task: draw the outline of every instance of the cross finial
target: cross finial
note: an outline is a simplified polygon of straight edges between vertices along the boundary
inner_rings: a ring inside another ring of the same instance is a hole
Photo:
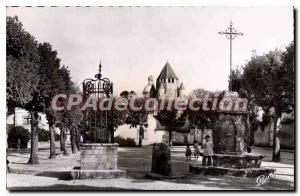
[[[224,31],[218,32],[219,34],[224,35],[229,39],[232,40],[238,36],[243,36],[243,33],[242,32],[238,32],[233,26],[233,22],[231,21],[230,20],[229,27]]]
[[[102,69],[101,60],[100,61],[99,68],[98,72],[99,70],[99,74],[101,74],[101,67]]]
[[[102,66],[101,63],[101,59],[100,62],[98,70],[98,74],[95,75],[96,78],[100,79],[102,77],[101,70]]]

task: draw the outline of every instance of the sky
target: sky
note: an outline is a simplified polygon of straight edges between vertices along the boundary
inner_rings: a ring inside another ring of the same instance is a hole
[[[147,83],[148,76],[152,75],[156,79],[166,62],[169,62],[180,81],[184,83],[187,94],[194,89],[201,88],[209,90],[223,90],[228,88],[229,64],[229,40],[223,35],[217,33],[226,30],[231,20],[237,30],[245,34],[233,40],[233,68],[243,65],[251,58],[254,49],[258,55],[260,55],[276,48],[284,50],[287,45],[293,41],[293,7],[7,7],[7,16],[17,15],[27,31],[31,34],[40,42],[49,42],[57,52],[62,64],[68,66],[71,72],[72,80],[80,84],[86,78],[91,78],[97,73],[100,60],[102,64],[102,73],[104,77],[108,77],[114,84],[114,96],[125,90],[133,90],[140,94]]]

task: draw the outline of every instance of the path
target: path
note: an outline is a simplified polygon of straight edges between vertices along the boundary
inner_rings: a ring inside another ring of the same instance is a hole
[[[120,190],[124,189],[139,190],[214,190],[227,189],[231,190],[235,189],[270,190],[294,189],[293,177],[273,179],[270,182],[259,187],[256,186],[256,179],[250,178],[244,178],[225,176],[205,176],[201,175],[195,176],[189,176],[188,167],[188,163],[196,163],[197,161],[193,160],[190,162],[185,161],[184,152],[184,147],[173,147],[172,152],[172,168],[174,175],[188,175],[188,177],[183,179],[169,180],[151,180],[144,177],[146,173],[150,171],[151,165],[151,146],[140,148],[118,148],[118,168],[126,170],[126,178],[115,179],[79,180],[71,180],[70,175],[70,171],[74,166],[78,166],[79,162],[80,152],[66,156],[62,156],[52,160],[48,160],[49,152],[47,148],[40,149],[39,153],[40,159],[40,164],[34,166],[26,164],[29,157],[28,151],[15,152],[9,152],[8,158],[10,162],[10,166],[15,173],[11,173],[7,175],[7,186],[11,189],[16,190],[20,189],[33,190],[41,190],[45,189],[52,190],[98,190],[109,189]],[[284,163],[277,163],[282,165],[282,171],[288,171],[293,170],[293,165]],[[263,165],[275,166],[273,163],[265,161]],[[288,172],[290,176],[294,173]],[[287,170],[283,167],[289,167]]]

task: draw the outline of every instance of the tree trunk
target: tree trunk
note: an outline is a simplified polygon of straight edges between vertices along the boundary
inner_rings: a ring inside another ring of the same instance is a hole
[[[201,131],[202,131],[201,134],[201,147],[203,150],[204,146],[204,138],[205,140],[204,135],[205,137],[204,132],[204,128],[202,128]]]
[[[75,127],[73,127],[70,131],[71,136],[70,140],[71,138],[71,147],[72,153],[76,153],[77,152],[76,149],[76,142],[75,131]]]
[[[169,146],[172,147],[172,132],[173,131],[169,130]]]
[[[63,151],[63,155],[68,155],[67,149],[66,146],[66,138],[65,129],[67,128],[63,127],[62,126],[60,134],[61,150]]]
[[[50,159],[54,159],[56,157],[55,146],[55,133],[53,125],[49,125],[50,142]]]
[[[80,151],[81,151],[80,142],[81,144],[80,138],[81,136],[80,131],[78,127],[76,127],[75,131],[76,129],[76,142],[77,150]]]
[[[63,128],[64,127],[60,127],[60,150],[63,151],[63,149],[64,143],[63,145],[64,141]]]
[[[31,112],[31,149],[30,158],[28,163],[31,164],[37,164],[39,163],[38,152],[38,138],[37,127],[38,121],[37,116],[38,118],[38,113],[36,112]]]
[[[140,125],[139,130],[139,142],[138,147],[142,147],[142,125]]]
[[[112,126],[110,126],[110,142],[112,143],[116,142],[114,140],[114,127]]]
[[[13,110],[14,114],[13,121],[13,125],[15,128],[16,124],[16,110],[15,106]]]
[[[279,129],[277,128],[277,124],[278,118],[276,114],[274,116],[274,127],[273,144],[273,152],[272,161],[276,162],[280,162],[281,161],[280,152],[280,144],[279,133]]]

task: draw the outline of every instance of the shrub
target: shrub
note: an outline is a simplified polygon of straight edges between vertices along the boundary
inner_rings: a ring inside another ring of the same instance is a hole
[[[118,143],[120,147],[132,147],[136,146],[136,143],[134,139],[132,138],[126,138],[126,139],[120,136],[116,136],[114,139],[116,144],[117,143]]]
[[[12,127],[8,132],[8,139],[7,137],[8,146],[11,148],[17,148],[18,146],[18,140],[20,140],[20,147],[21,149],[25,149],[27,148],[27,144],[30,139],[30,134],[28,130],[21,126],[15,126],[17,127]]]
[[[38,140],[41,141],[49,141],[50,140],[49,131],[46,131],[48,130],[38,128]]]
[[[60,139],[60,135],[57,133],[55,133],[55,141],[59,141]]]

